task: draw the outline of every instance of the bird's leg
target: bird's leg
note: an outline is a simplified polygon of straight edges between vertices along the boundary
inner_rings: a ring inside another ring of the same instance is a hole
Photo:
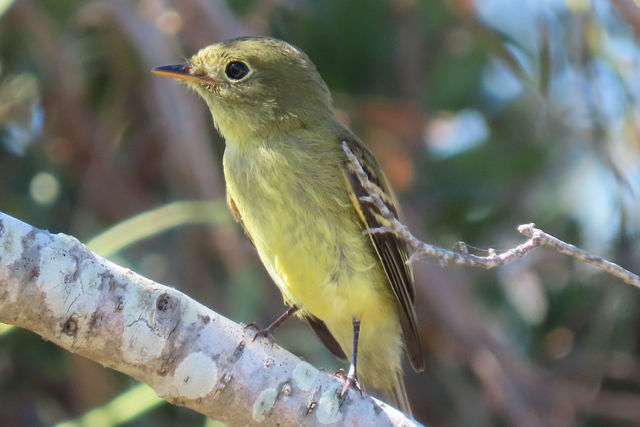
[[[244,328],[253,327],[258,330],[254,336],[252,341],[254,341],[259,337],[263,337],[273,339],[272,333],[285,321],[300,309],[295,305],[293,305],[285,312],[281,315],[267,327],[261,330],[256,323],[250,323]]]
[[[353,347],[351,360],[348,373],[343,379],[345,383],[339,397],[344,398],[349,388],[353,385],[357,390],[361,392],[361,388],[359,383],[358,383],[356,366],[357,360],[357,352],[361,320],[354,317],[353,322]]]

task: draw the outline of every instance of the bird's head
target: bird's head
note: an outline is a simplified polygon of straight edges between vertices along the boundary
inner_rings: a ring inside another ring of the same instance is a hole
[[[153,69],[154,73],[179,79],[189,85],[207,102],[219,131],[228,140],[237,140],[268,137],[270,133],[312,126],[311,120],[324,120],[332,116],[331,97],[326,85],[313,64],[304,52],[283,41],[269,38],[247,37],[220,42],[202,49],[185,63],[158,67]]]

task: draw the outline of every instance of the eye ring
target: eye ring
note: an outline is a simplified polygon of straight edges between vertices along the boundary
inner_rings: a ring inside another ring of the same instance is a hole
[[[249,67],[243,62],[239,61],[231,61],[226,65],[225,72],[226,76],[231,80],[237,81],[242,79],[248,75],[250,71]]]

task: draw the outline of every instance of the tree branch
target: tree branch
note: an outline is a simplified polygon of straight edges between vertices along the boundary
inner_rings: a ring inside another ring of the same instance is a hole
[[[341,425],[419,425],[391,407],[371,397],[352,392],[341,402],[338,395],[343,385],[337,378],[322,372],[283,349],[264,340],[252,341],[252,333],[174,289],[161,285],[114,264],[90,251],[73,237],[42,231],[0,212],[0,321],[28,329],[66,349],[124,373],[148,384],[163,398],[175,404],[185,406],[215,419],[234,425],[251,425],[261,423],[286,426],[310,424]]]
[[[452,262],[463,265],[488,269],[502,266],[520,258],[537,247],[542,246],[550,247],[579,261],[590,264],[616,277],[633,286],[640,288],[640,276],[598,256],[589,253],[563,241],[535,227],[533,223],[520,225],[517,231],[530,238],[526,242],[499,254],[489,248],[489,256],[479,256],[467,253],[463,242],[461,246],[464,253],[453,252],[421,241],[412,234],[406,225],[399,221],[386,205],[369,179],[358,159],[349,148],[347,142],[343,141],[343,149],[353,166],[360,182],[369,195],[360,198],[361,200],[373,203],[387,221],[388,225],[365,230],[365,233],[394,233],[406,242],[414,252],[406,262],[410,263],[420,256],[427,255],[438,259],[445,263]]]

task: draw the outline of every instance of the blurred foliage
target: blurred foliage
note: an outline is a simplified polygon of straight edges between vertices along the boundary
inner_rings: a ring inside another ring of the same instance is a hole
[[[640,272],[640,137],[638,101],[640,94],[640,12],[634,0],[446,0],[423,2],[412,0],[297,1],[248,0],[172,2],[160,0],[68,1],[0,1],[0,210],[41,228],[72,234],[86,242],[99,235],[114,259],[157,281],[173,285],[236,321],[268,323],[285,308],[246,238],[221,210],[224,194],[220,158],[224,147],[202,102],[176,83],[151,76],[149,68],[186,58],[205,45],[239,35],[269,35],[290,41],[308,53],[333,91],[338,117],[349,124],[376,152],[400,198],[406,221],[415,233],[437,245],[452,249],[459,240],[481,255],[487,248],[506,249],[521,241],[514,226],[533,221],[547,232]],[[419,316],[429,364],[425,374],[407,374],[409,392],[417,419],[435,425],[640,425],[639,299],[637,290],[550,251],[539,249],[519,262],[492,272],[442,266],[428,258],[416,263]],[[140,425],[203,425],[206,420],[191,411],[165,404],[140,416],[144,399],[129,396],[134,381],[59,349],[24,330],[0,331],[0,425],[39,426],[71,420]],[[277,332],[278,343],[329,371],[340,366],[302,323],[293,320]],[[173,201],[212,200],[214,205],[177,204]]]
[[[140,384],[121,394],[106,405],[93,409],[85,414],[78,420],[74,421],[59,423],[57,427],[69,427],[92,426],[97,427],[123,424],[139,417],[145,412],[163,402],[150,387],[144,384]]]

